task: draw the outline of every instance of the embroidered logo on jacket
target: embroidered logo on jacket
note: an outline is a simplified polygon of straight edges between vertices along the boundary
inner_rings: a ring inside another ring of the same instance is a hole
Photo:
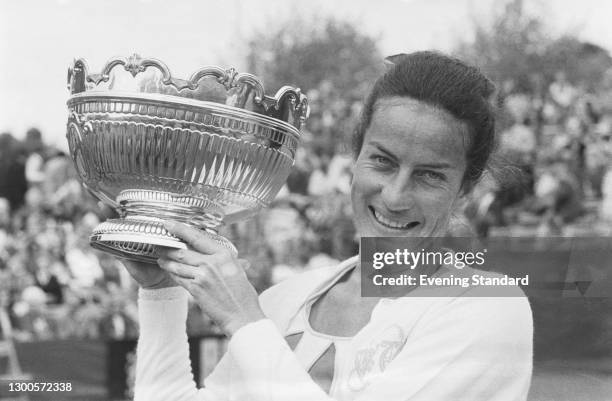
[[[371,379],[384,371],[388,365],[397,355],[401,350],[405,342],[405,337],[403,329],[396,324],[385,329],[377,339],[373,340],[369,346],[358,351],[355,357],[354,366],[349,375],[348,385],[352,391],[359,391],[365,388],[369,383]]]

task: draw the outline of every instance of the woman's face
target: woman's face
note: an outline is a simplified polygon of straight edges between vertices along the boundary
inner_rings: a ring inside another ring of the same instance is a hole
[[[382,98],[376,103],[370,126],[366,132],[361,150],[355,163],[351,192],[355,223],[358,236],[380,237],[389,236],[434,237],[445,234],[453,207],[460,193],[462,180],[466,167],[466,155],[467,126],[447,112],[410,98]]]

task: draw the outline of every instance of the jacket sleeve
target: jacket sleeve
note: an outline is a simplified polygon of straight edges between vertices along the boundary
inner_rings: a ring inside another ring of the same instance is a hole
[[[221,362],[206,382],[206,388],[198,389],[194,380],[189,357],[189,349],[186,331],[186,323],[188,304],[188,294],[181,286],[157,290],[139,290],[139,315],[140,333],[137,348],[136,379],[134,401],[227,401],[227,388],[223,384],[229,372],[227,360]]]
[[[532,317],[528,302],[524,297],[510,298],[460,298],[453,301],[452,307],[447,307],[425,317],[410,334],[403,348],[381,373],[367,378],[367,387],[355,397],[355,401],[423,401],[427,400],[448,401],[489,401],[526,400],[531,378],[532,364]],[[241,328],[231,339],[228,348],[243,377],[248,377],[248,391],[254,401],[329,401],[333,400],[315,384],[299,363],[274,325],[270,320],[261,320]]]

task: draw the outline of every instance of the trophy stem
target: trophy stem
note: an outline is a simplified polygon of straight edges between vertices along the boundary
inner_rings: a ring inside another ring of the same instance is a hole
[[[223,214],[219,211],[219,207],[213,202],[200,198],[164,192],[148,190],[125,190],[120,193],[116,201],[120,206],[119,212],[121,217],[126,219],[163,220],[172,220],[184,223],[215,234],[223,223]]]
[[[124,258],[146,262],[155,263],[158,257],[157,246],[183,249],[187,247],[185,243],[167,231],[163,225],[163,220],[173,220],[187,224],[209,234],[211,238],[233,252],[237,252],[232,243],[218,234],[218,229],[223,223],[223,215],[214,211],[212,202],[196,198],[155,191],[127,190],[121,193],[118,198],[120,218],[107,220],[96,227],[90,238],[90,242],[93,247],[109,252]]]

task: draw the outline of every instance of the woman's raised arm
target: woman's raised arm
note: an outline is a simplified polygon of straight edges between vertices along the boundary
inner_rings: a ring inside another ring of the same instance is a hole
[[[205,389],[198,389],[194,381],[189,356],[189,348],[186,327],[188,296],[186,291],[180,287],[171,287],[163,289],[151,290],[141,289],[139,295],[139,310],[140,334],[137,349],[136,380],[135,387],[135,401],[220,401],[227,400],[228,389],[227,382],[227,361],[219,363],[210,378]]]

